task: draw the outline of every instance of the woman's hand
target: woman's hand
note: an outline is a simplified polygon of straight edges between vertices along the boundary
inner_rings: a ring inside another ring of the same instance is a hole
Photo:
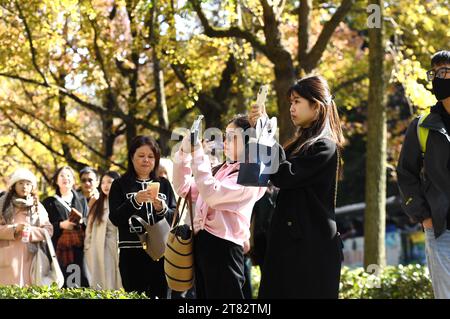
[[[433,227],[432,219],[430,218],[425,219],[422,223],[423,227],[426,229],[432,229]]]
[[[16,224],[14,228],[14,238],[21,238],[22,236],[23,230],[27,227],[29,227],[29,225],[25,223],[18,223],[20,224]]]
[[[202,142],[201,144],[198,140],[194,142],[194,147],[191,146],[191,134],[189,133],[183,138],[181,146],[181,151],[185,153],[190,153],[202,147]]]
[[[76,225],[75,223],[68,221],[70,220],[65,220],[61,222],[60,221],[60,225],[59,223],[61,229],[68,230],[73,230]]]
[[[152,191],[149,189],[145,189],[147,190],[141,190],[137,192],[135,198],[138,204],[142,204],[145,202],[151,202],[153,197]]]
[[[253,106],[252,104],[251,110],[248,117],[249,117],[249,121],[251,126],[254,127],[256,127],[257,120],[261,117],[263,116],[267,116],[267,114],[266,113],[261,111],[260,107],[256,104],[254,104]],[[262,108],[265,110],[265,107]]]
[[[164,206],[162,200],[161,200],[158,198],[157,198],[152,201],[153,206],[156,211],[157,212],[161,212],[163,210]]]

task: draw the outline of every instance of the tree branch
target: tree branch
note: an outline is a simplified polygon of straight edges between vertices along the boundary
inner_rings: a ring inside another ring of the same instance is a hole
[[[51,178],[49,178],[46,174],[46,170],[34,160],[32,156],[30,155],[21,147],[15,142],[13,144],[14,148],[15,147],[26,157],[41,174],[44,178],[48,184],[51,184]]]
[[[105,159],[112,164],[118,166],[123,169],[127,169],[122,165],[120,164],[115,162],[108,158],[105,158],[103,154],[90,145],[86,142],[84,141],[78,136],[72,132],[59,129],[50,125],[46,122],[38,117],[32,112],[26,110],[20,107],[16,109],[38,121],[51,131],[53,131],[62,135],[70,136],[72,137],[96,155],[100,157]]]
[[[304,69],[306,73],[308,73],[315,69],[326,48],[326,47],[336,28],[339,24],[344,18],[350,10],[355,0],[342,0],[341,4],[332,17],[328,22],[326,22],[316,42],[304,60],[301,61],[302,69]]]
[[[259,41],[255,35],[247,30],[244,30],[238,27],[222,28],[212,27],[209,22],[204,13],[201,7],[201,2],[198,0],[188,0],[191,4],[196,12],[204,29],[205,34],[210,37],[223,38],[228,37],[232,37],[244,39],[250,43],[251,43],[254,48],[260,51],[266,55],[269,55],[269,51],[266,45]]]
[[[333,94],[337,93],[336,92],[349,86],[359,82],[367,78],[368,78],[368,74],[366,73],[360,75],[346,81],[342,82],[338,85],[332,89]]]
[[[64,154],[60,153],[44,142],[39,138],[35,136],[28,130],[24,128],[13,119],[5,112],[3,112],[3,113],[10,122],[13,123],[16,128],[17,128],[23,133],[30,137],[37,142],[43,146],[49,151],[54,154],[61,157],[64,157]]]
[[[37,53],[33,43],[32,35],[26,19],[18,2],[19,1],[15,1],[16,7],[19,13],[19,17],[23,22],[25,28],[26,34],[30,47],[31,53],[32,63],[34,67],[41,77],[44,82],[44,83],[48,85],[48,83],[45,76],[41,70],[40,69],[37,63]]]
[[[95,55],[100,66],[101,71],[102,69],[104,79],[107,85],[109,94],[113,97],[114,104],[117,105],[115,96],[110,79],[108,72],[106,69],[102,53],[100,48],[98,44],[98,31],[96,27],[95,22],[88,18],[89,21],[92,28],[94,32],[94,40],[93,38],[94,49]]]
[[[300,66],[302,62],[306,57],[310,47],[310,16],[313,5],[311,0],[300,0],[300,4],[298,12],[298,61]]]

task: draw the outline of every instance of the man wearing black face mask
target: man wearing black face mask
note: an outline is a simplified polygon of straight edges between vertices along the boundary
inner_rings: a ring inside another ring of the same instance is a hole
[[[397,167],[398,182],[402,199],[403,208],[413,221],[422,223],[425,232],[427,263],[430,271],[434,293],[436,299],[450,299],[450,51],[440,51],[433,55],[431,62],[432,69],[427,72],[428,80],[432,82],[434,95],[438,101],[431,109],[430,113],[414,120],[410,125],[407,131]]]

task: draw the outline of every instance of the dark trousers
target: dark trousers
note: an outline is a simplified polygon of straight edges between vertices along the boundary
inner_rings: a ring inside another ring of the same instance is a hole
[[[162,258],[158,261],[153,261],[146,253],[143,249],[137,248],[132,248],[128,249],[124,248],[120,250],[119,267],[123,286],[125,291],[130,292],[136,292],[140,293],[145,292],[148,297],[153,298],[158,297],[159,299],[163,299],[167,298],[167,283],[164,271],[164,258]]]
[[[244,299],[242,288],[245,282],[244,271],[244,260],[243,249],[241,246],[229,241],[217,237],[202,229],[195,237],[194,242],[195,274],[195,281],[196,295],[198,299],[218,299],[222,298],[233,299]]]
[[[89,287],[89,283],[87,279],[84,267],[84,254],[83,247],[73,247],[74,260],[72,264],[68,265],[64,265],[60,262],[61,267],[64,277],[64,284],[63,288],[82,287]]]

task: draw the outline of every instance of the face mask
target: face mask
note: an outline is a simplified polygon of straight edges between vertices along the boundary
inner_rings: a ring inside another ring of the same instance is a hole
[[[433,92],[437,99],[439,101],[443,100],[450,96],[450,79],[435,78],[432,82]]]

